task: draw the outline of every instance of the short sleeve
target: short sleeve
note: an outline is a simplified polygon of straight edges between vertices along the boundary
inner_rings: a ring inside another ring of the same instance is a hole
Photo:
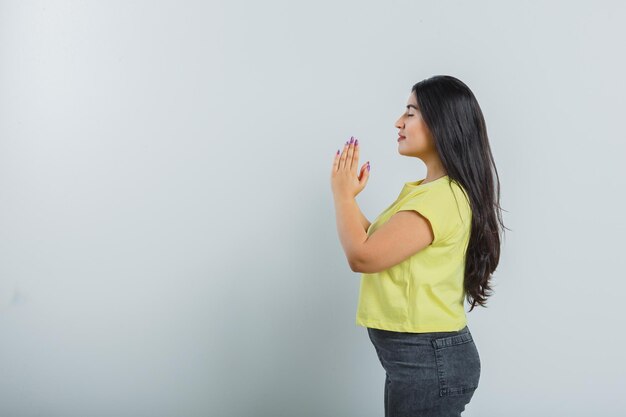
[[[445,240],[449,234],[448,219],[446,219],[445,208],[439,200],[437,193],[432,193],[426,192],[413,197],[402,203],[401,203],[396,212],[409,210],[416,211],[428,220],[433,231],[434,237],[432,244],[433,245]]]

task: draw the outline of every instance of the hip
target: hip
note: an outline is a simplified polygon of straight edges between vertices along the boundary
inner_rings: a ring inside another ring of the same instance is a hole
[[[481,369],[481,362],[478,350],[467,325],[458,331],[418,333],[399,332],[373,328],[367,328],[369,337],[375,349],[380,362],[390,380],[413,384],[418,388],[435,397],[462,395],[472,393],[478,386]]]

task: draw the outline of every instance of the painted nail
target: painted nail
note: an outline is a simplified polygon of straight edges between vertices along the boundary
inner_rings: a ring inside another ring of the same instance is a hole
[[[351,145],[354,141],[354,137],[352,136],[350,140],[350,143]]]
[[[358,146],[358,139],[356,139],[355,142],[355,146]]]

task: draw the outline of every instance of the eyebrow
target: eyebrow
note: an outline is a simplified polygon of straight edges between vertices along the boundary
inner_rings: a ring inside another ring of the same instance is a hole
[[[406,106],[407,109],[412,108],[410,107],[414,108],[414,109],[419,111],[419,109],[415,106],[411,104],[410,104]]]

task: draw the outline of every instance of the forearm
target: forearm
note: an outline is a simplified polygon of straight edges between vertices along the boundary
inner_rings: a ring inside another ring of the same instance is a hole
[[[334,197],[336,216],[336,221],[339,238],[350,266],[354,271],[354,266],[361,248],[367,237],[363,221],[364,217],[361,212],[355,199],[353,198],[344,198]]]
[[[371,223],[365,216],[359,208],[360,221],[363,227],[366,232],[369,227]]]

